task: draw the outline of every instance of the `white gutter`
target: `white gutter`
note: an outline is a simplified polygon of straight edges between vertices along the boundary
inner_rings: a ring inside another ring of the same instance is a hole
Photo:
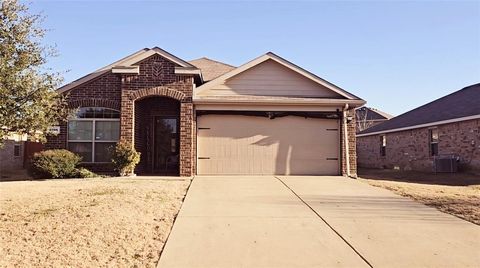
[[[347,105],[346,103],[345,106],[343,110],[343,117],[344,137],[345,153],[346,173],[347,177],[351,177],[350,170],[349,151],[348,129],[347,124],[347,110],[349,107],[348,103]]]
[[[387,130],[374,132],[370,133],[360,134],[356,135],[357,137],[361,137],[387,133],[396,132],[414,129],[428,127],[440,125],[445,124],[458,122],[477,119],[480,119],[480,114],[476,115],[451,119],[429,123],[428,123],[400,128],[398,128]]]

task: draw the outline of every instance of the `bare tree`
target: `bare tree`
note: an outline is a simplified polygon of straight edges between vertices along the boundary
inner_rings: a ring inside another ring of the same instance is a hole
[[[357,132],[363,131],[364,130],[374,125],[374,121],[372,120],[368,120],[368,113],[369,109],[366,107],[361,107],[357,109],[356,109],[355,113],[356,121],[356,128]]]

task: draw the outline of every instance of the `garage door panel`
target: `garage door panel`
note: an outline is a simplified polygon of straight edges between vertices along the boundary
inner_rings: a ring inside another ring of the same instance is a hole
[[[276,118],[272,120],[267,118],[235,115],[204,115],[197,118],[198,132],[197,146],[198,162],[198,174],[208,175],[221,174],[260,174],[269,175],[273,174],[312,175],[327,174],[335,175],[339,173],[339,160],[326,160],[339,158],[339,134],[338,130],[339,124],[338,120],[306,118],[291,116]]]

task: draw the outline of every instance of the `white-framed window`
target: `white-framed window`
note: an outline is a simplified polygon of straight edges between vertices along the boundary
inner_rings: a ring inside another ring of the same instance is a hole
[[[437,156],[438,154],[438,143],[439,141],[438,128],[433,128],[429,129],[429,143],[430,155],[433,156]]]
[[[19,144],[14,144],[14,157],[20,157],[21,155],[21,145]]]
[[[386,135],[380,135],[380,156],[386,156],[386,145],[387,141],[386,139]]]
[[[100,107],[84,107],[79,109],[75,118],[68,121],[68,149],[82,157],[82,162],[91,163],[103,163],[111,161],[111,150],[119,140],[120,130],[120,112],[112,109]]]

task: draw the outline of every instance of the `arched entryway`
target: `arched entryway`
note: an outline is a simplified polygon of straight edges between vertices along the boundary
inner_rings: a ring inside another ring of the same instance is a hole
[[[134,143],[136,150],[141,153],[141,160],[136,170],[137,174],[171,175],[177,177],[180,173],[180,109],[181,105],[179,101],[172,98],[160,96],[151,96],[135,100],[134,107]]]

